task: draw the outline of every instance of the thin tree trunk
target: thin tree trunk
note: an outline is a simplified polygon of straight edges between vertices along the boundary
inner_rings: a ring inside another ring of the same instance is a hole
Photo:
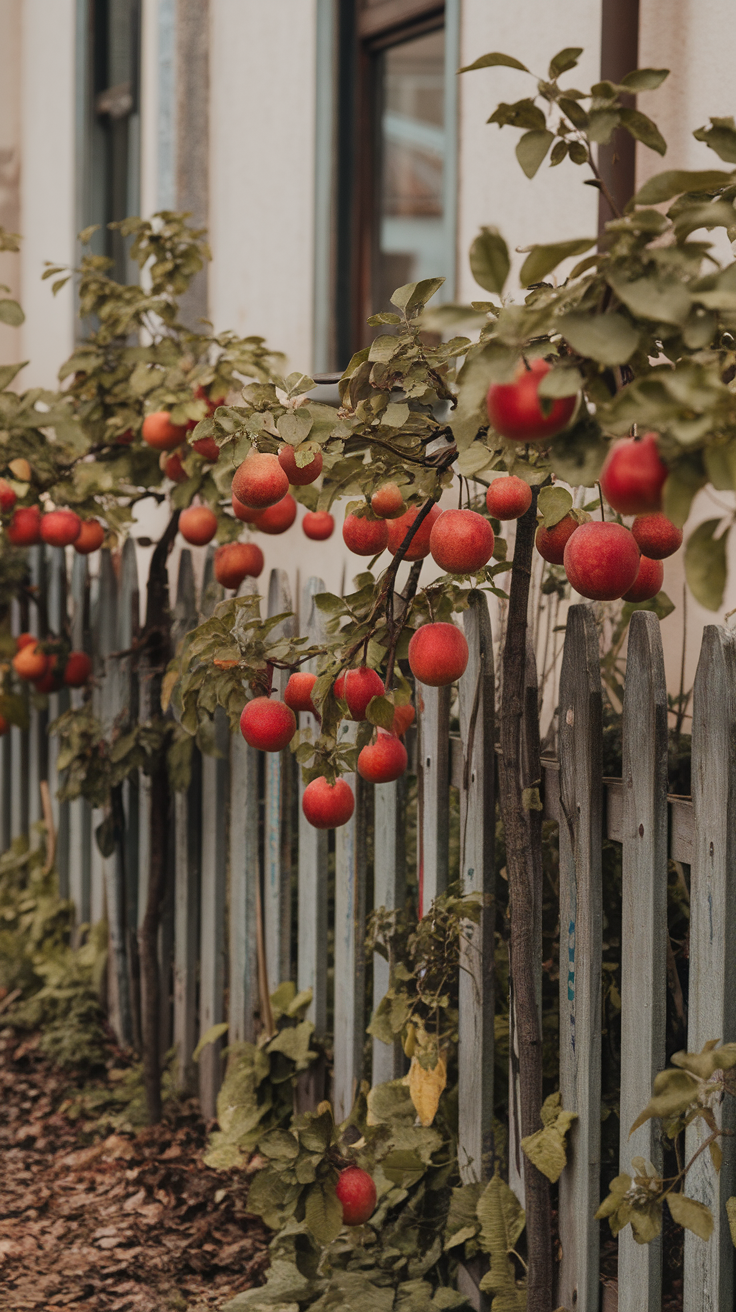
[[[138,934],[142,989],[141,1014],[144,1078],[149,1123],[158,1123],[162,1114],[161,1085],[161,985],[158,956],[158,940],[163,906],[165,901],[169,863],[170,795],[165,747],[153,761],[150,774],[149,869],[147,903]],[[149,571],[145,630],[143,637],[144,655],[142,660],[141,707],[144,719],[155,719],[161,716],[161,690],[163,674],[171,655],[171,618],[169,606],[167,560],[177,532],[179,515],[178,510],[172,517],[153,554]]]
[[[536,945],[534,902],[536,878],[540,853],[534,850],[539,842],[539,826],[531,826],[523,804],[523,743],[528,610],[537,497],[535,488],[531,507],[518,522],[510,589],[503,659],[503,687],[500,720],[501,755],[499,769],[502,814],[504,822],[510,905],[510,981],[518,1035],[521,1118],[521,1133],[523,1138],[541,1128],[543,1046],[537,1000],[536,978],[541,966]],[[527,1295],[528,1312],[552,1312],[552,1283],[551,1211],[548,1180],[526,1159],[524,1165],[529,1273]]]

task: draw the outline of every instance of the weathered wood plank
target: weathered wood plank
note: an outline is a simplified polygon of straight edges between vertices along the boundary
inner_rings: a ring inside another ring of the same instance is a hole
[[[314,1022],[316,1034],[323,1037],[327,1024],[327,954],[325,950],[328,926],[327,883],[328,833],[309,824],[302,812],[301,803],[304,787],[299,770],[298,788],[299,796],[298,841],[298,941],[297,982],[299,990],[311,988],[313,998],[308,1018]],[[325,591],[324,582],[318,578],[309,578],[302,591],[302,620],[299,631],[307,635],[310,645],[320,643],[326,634],[322,612],[315,605],[314,598]],[[300,732],[315,737],[319,734],[319,723],[311,713],[300,712],[299,717]],[[299,667],[316,673],[316,660]]]
[[[256,1033],[255,1016],[259,1004],[257,898],[261,877],[260,840],[260,782],[261,774],[259,752],[245,743],[240,732],[231,735],[230,752],[230,803],[229,856],[230,884],[229,917],[230,950],[229,1019],[229,1041],[253,1041]],[[239,595],[257,595],[257,585],[253,579],[248,579],[240,586]]]
[[[224,990],[225,980],[227,865],[228,844],[227,827],[227,804],[229,793],[229,725],[224,711],[219,707],[214,716],[214,743],[218,756],[204,755],[202,759],[202,838],[201,875],[199,1032],[200,1038],[209,1028],[224,1021]],[[199,1060],[199,1096],[203,1115],[208,1118],[214,1117],[222,1073],[221,1054],[222,1040],[204,1048]],[[207,559],[200,606],[203,616],[208,617],[224,594],[222,589],[213,580],[213,552],[210,548]]]
[[[597,1312],[599,1304],[599,1224],[593,1217],[599,1203],[601,1068],[600,1008],[601,1004],[601,858],[602,822],[601,715],[602,703],[597,633],[590,605],[576,605],[569,608],[560,684],[560,980],[560,1084],[563,1108],[579,1114],[570,1134],[568,1164],[560,1179],[559,1228],[562,1249],[557,1301],[576,1312]]]
[[[23,730],[13,725],[10,730],[11,754],[12,766],[10,778],[10,841],[28,834],[28,730]],[[30,624],[28,617],[23,614],[19,601],[14,600],[11,609],[11,630],[14,638],[24,631],[24,618]],[[28,700],[28,691],[24,688],[23,695]]]
[[[693,805],[691,799],[675,795],[668,795],[669,830],[669,858],[689,866],[692,862],[695,829]],[[623,783],[621,779],[604,778],[604,808],[606,837],[615,842],[623,842],[623,804],[624,792]],[[559,817],[559,762],[551,758],[544,758],[542,764],[544,787],[544,818],[557,821]]]
[[[49,790],[56,829],[56,866],[58,874],[60,897],[70,897],[69,872],[69,801],[59,802],[58,793],[61,781],[57,769],[58,742],[50,738],[47,749]],[[51,631],[57,635],[63,635],[67,630],[67,577],[65,553],[64,548],[48,548],[48,620]],[[49,724],[69,708],[71,702],[69,689],[63,687],[59,692],[49,695]]]
[[[193,1092],[197,1083],[192,1055],[197,1042],[197,1022],[196,1001],[198,968],[201,858],[201,760],[199,750],[193,746],[191,780],[187,790],[176,792],[174,799],[174,897],[173,1036],[176,1053],[176,1081],[178,1089]],[[196,593],[191,551],[184,549],[180,557],[172,629],[172,643],[175,648],[197,621]]]
[[[346,782],[353,788],[356,804],[351,821],[335,830],[334,1035],[334,1055],[333,1098],[337,1123],[349,1114],[362,1074],[365,1025],[365,938],[366,916],[365,815],[365,794],[363,782],[358,775],[345,775]],[[356,724],[343,722],[340,732],[344,738],[353,738]]]
[[[266,753],[265,780],[264,899],[263,906],[265,943],[268,985],[271,992],[283,981],[291,977],[291,812],[292,790],[295,784],[294,761],[290,749],[286,748],[282,753]],[[267,615],[271,616],[291,611],[292,605],[288,577],[285,571],[273,569],[270,574],[268,596]],[[276,670],[273,676],[273,696],[281,699],[288,676],[288,671]],[[272,637],[294,634],[294,618],[283,621],[271,631]]]
[[[91,575],[89,597],[90,636],[90,652],[95,680],[91,701],[93,713],[99,719],[101,715],[102,688],[104,680],[104,664],[100,651],[100,574]],[[105,895],[104,860],[99,849],[96,834],[104,819],[102,808],[92,808],[91,813],[92,836],[90,846],[91,861],[90,884],[90,915],[92,924],[96,924],[105,917]],[[100,570],[102,568],[100,555]]]
[[[450,688],[432,688],[417,682],[416,689],[419,734],[418,757],[418,848],[419,916],[424,915],[438,895],[446,890],[448,878],[449,854],[449,728]]]
[[[630,1173],[632,1157],[639,1154],[662,1171],[662,1142],[660,1122],[649,1120],[629,1137],[630,1128],[650,1097],[653,1079],[665,1063],[667,910],[667,817],[668,726],[666,683],[659,622],[652,612],[634,612],[629,631],[623,716],[623,832],[621,1010],[620,1171]],[[618,1304],[620,1312],[657,1312],[661,1305],[662,1236],[647,1245],[637,1245],[629,1226],[618,1235]]]
[[[695,839],[691,873],[690,961],[687,1050],[699,1052],[708,1040],[736,1041],[736,955],[733,948],[736,941],[736,637],[721,627],[705,627],[693,694],[692,749],[692,792],[695,817]],[[729,1232],[724,1202],[736,1192],[736,1144],[733,1137],[722,1140],[723,1162],[719,1175],[714,1172],[708,1151],[702,1153],[687,1176],[687,1194],[711,1208],[715,1223],[713,1233],[708,1243],[685,1231],[684,1305],[688,1312],[721,1312],[734,1304],[734,1249]],[[686,1132],[686,1159],[690,1158],[709,1131],[697,1120]],[[734,1100],[728,1097],[716,1112],[717,1121],[727,1130],[735,1131]]]
[[[90,896],[91,892],[91,808],[84,798],[79,798],[69,803],[69,849],[71,858],[69,872],[69,892],[75,906],[77,925],[89,923],[91,916]],[[89,578],[87,557],[74,553],[71,577],[70,618],[70,630],[72,646],[75,650],[89,650]],[[70,704],[77,707],[83,703],[83,690],[72,690]]]
[[[465,893],[476,893],[482,902],[481,923],[466,922],[461,951],[459,990],[459,1103],[458,1158],[463,1182],[489,1179],[493,1169],[494,988],[494,923],[495,911],[494,844],[495,831],[494,666],[491,624],[485,594],[473,592],[463,621],[469,649],[468,666],[459,683],[459,711],[461,739],[464,750],[464,770],[460,800],[460,875]]]
[[[406,893],[405,826],[406,822],[406,776],[394,782],[375,786],[374,791],[374,907],[390,909],[403,907]],[[374,1037],[372,1047],[372,1084],[377,1084],[401,1077],[404,1073],[406,1063],[399,1039],[391,1046]],[[373,953],[373,1005],[375,1010],[390,987],[390,965],[379,953]]]
[[[31,845],[35,847],[41,842],[40,832],[34,828],[43,818],[40,787],[41,779],[47,779],[48,769],[48,712],[31,706],[28,735],[28,826]],[[40,544],[29,549],[29,558],[31,585],[40,604],[32,608],[29,629],[43,639],[48,638],[47,607],[47,576],[44,544]]]

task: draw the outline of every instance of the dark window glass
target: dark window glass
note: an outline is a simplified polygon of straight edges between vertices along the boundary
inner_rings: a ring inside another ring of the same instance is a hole
[[[90,61],[89,102],[89,144],[88,149],[85,224],[99,223],[100,231],[94,236],[93,249],[114,258],[113,276],[121,282],[137,275],[128,268],[124,241],[119,233],[107,230],[109,223],[137,213],[139,208],[139,90],[140,0],[92,0],[90,8],[89,49]]]

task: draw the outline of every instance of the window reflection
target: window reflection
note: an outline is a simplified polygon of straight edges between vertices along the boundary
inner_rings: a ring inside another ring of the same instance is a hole
[[[389,48],[379,55],[379,148],[377,249],[373,261],[373,303],[376,308],[388,308],[390,295],[397,286],[426,277],[449,274],[445,219],[445,35],[442,29]]]

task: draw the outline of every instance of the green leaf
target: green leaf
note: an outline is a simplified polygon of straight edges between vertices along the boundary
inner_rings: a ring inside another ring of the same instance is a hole
[[[681,282],[675,279],[666,280],[656,277],[645,277],[630,281],[610,278],[610,284],[621,302],[636,316],[658,322],[678,324],[684,324],[690,312],[691,300],[686,288]]]
[[[521,1312],[527,1303],[523,1291],[517,1289],[514,1268],[509,1259],[509,1252],[514,1249],[525,1224],[525,1214],[513,1192],[496,1171],[480,1199],[477,1208],[477,1216],[481,1224],[480,1241],[483,1248],[491,1256],[491,1269],[481,1282],[481,1290],[495,1295],[492,1305],[496,1312]]]
[[[559,107],[566,116],[575,127],[583,130],[587,129],[588,123],[588,114],[578,101],[568,97],[563,96],[558,100]]]
[[[558,524],[573,507],[573,499],[569,491],[559,486],[549,486],[540,489],[538,500],[538,509],[542,517],[544,526],[549,529]]]
[[[284,441],[295,447],[307,438],[313,423],[311,415],[303,408],[288,411],[279,417],[277,424],[279,434]]]
[[[532,246],[520,272],[520,282],[523,287],[527,287],[531,284],[540,282],[563,260],[586,252],[595,244],[596,238],[590,239],[575,239],[542,245]]]
[[[18,364],[0,366],[0,391],[6,390],[17,375],[29,362],[25,361]]]
[[[733,117],[723,118],[710,118],[711,128],[699,128],[692,133],[695,139],[703,142],[726,162],[736,163],[736,124]]]
[[[568,149],[568,144],[566,140],[558,139],[552,149],[550,157],[550,167],[554,167],[558,165],[567,157]]]
[[[372,698],[366,709],[366,718],[370,723],[387,730],[392,729],[395,711],[394,704],[385,696],[379,695]]]
[[[670,70],[664,69],[645,68],[635,70],[623,77],[620,86],[633,93],[646,90],[656,90],[669,75]]]
[[[404,310],[407,316],[423,307],[447,280],[443,277],[436,277],[421,280],[418,282],[407,284],[397,289],[390,298],[391,303]]]
[[[599,109],[590,111],[587,130],[589,139],[599,144],[607,144],[620,121],[620,111],[611,109]]]
[[[664,157],[667,150],[667,143],[652,120],[638,110],[627,108],[623,108],[619,111],[621,124],[632,137]]]
[[[575,67],[578,63],[579,57],[583,52],[583,48],[569,47],[571,48],[565,48],[556,54],[550,62],[549,69],[549,75],[550,79],[556,79],[564,72]]]
[[[101,225],[97,224],[93,224],[84,228],[78,235],[81,245],[87,245],[90,241],[95,232],[99,230]]]
[[[334,1184],[326,1182],[316,1182],[307,1191],[305,1209],[305,1221],[317,1241],[324,1246],[336,1239],[342,1228],[342,1206],[336,1195]]]
[[[521,1140],[521,1146],[525,1154],[535,1167],[553,1183],[558,1180],[567,1162],[566,1147],[566,1138],[571,1125],[577,1118],[577,1113],[562,1111],[560,1093],[556,1092],[546,1099],[540,1113],[543,1124],[543,1128]]]
[[[669,170],[656,175],[647,181],[634,197],[629,205],[655,205],[673,198],[684,193],[695,192],[712,192],[733,182],[734,174],[716,170],[689,171],[685,170]]]
[[[496,66],[503,66],[517,69],[525,72],[529,72],[528,68],[514,57],[497,52],[491,52],[476,59],[471,65],[465,66],[459,69],[460,73]]]
[[[687,459],[679,461],[671,470],[663,488],[663,512],[677,527],[682,528],[688,519],[693,499],[698,490],[705,485],[706,479],[699,464]]]
[[[558,323],[559,329],[574,351],[584,357],[588,357],[607,367],[626,363],[637,348],[639,335],[634,327],[623,315],[616,313],[590,315],[572,313],[561,317]]]
[[[192,1055],[192,1060],[197,1061],[203,1049],[211,1043],[214,1043],[226,1033],[228,1029],[228,1023],[225,1022],[212,1025],[201,1037]]]
[[[111,813],[105,816],[101,823],[95,830],[95,840],[100,854],[105,858],[109,858],[114,854],[116,847],[116,839],[115,824]]]
[[[486,290],[501,296],[510,268],[510,259],[506,242],[496,228],[482,227],[480,232],[473,242],[470,249],[470,268],[476,282]]]
[[[18,302],[12,299],[0,299],[0,321],[15,327],[22,325],[25,319],[24,313]]]
[[[732,1241],[736,1248],[736,1196],[731,1196],[726,1202],[726,1209]]]
[[[538,389],[539,396],[555,399],[576,395],[583,386],[583,378],[578,369],[562,365],[551,369],[543,378]]]
[[[554,139],[554,134],[548,130],[537,129],[525,133],[518,142],[516,148],[516,156],[525,174],[530,179],[534,177],[545,157]]]
[[[729,529],[718,540],[713,537],[721,523],[721,519],[710,519],[699,525],[689,537],[685,550],[685,571],[687,583],[695,599],[705,608],[716,612],[722,605],[727,573],[726,549]]]
[[[487,120],[488,124],[495,123],[500,127],[509,126],[517,127],[521,129],[546,129],[546,117],[542,110],[531,97],[527,97],[513,103],[501,102]]]
[[[666,1196],[670,1212],[675,1222],[693,1233],[705,1241],[710,1239],[713,1228],[713,1217],[709,1208],[701,1202],[688,1197],[683,1193],[671,1193]]]

